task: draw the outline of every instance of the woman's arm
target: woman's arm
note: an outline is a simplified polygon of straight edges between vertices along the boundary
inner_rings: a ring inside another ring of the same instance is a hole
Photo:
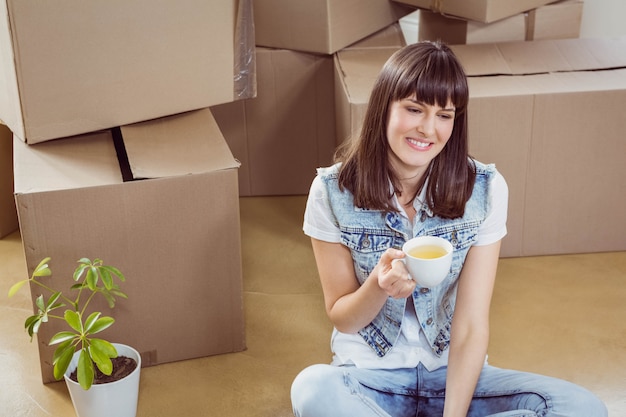
[[[472,247],[469,251],[459,279],[456,304],[451,330],[450,350],[447,373],[444,417],[465,417],[467,413],[477,382],[485,360],[489,339],[489,314],[500,250],[500,241],[489,245]]]
[[[407,279],[407,273],[403,266],[391,266],[391,260],[405,256],[403,252],[395,249],[389,249],[383,253],[378,263],[366,281],[360,286],[357,280],[350,249],[338,243],[330,243],[312,238],[312,245],[324,295],[326,309],[328,316],[336,329],[344,333],[355,333],[370,323],[376,316],[389,296],[397,298],[410,296],[415,286],[415,282]]]

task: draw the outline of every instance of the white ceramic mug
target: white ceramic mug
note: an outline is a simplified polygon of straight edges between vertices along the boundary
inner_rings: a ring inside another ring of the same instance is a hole
[[[434,236],[420,236],[409,240],[403,245],[402,249],[406,256],[404,258],[393,261],[401,261],[405,263],[411,279],[415,280],[418,285],[422,287],[433,287],[439,285],[446,277],[450,270],[452,259],[453,247],[450,242],[442,238]]]

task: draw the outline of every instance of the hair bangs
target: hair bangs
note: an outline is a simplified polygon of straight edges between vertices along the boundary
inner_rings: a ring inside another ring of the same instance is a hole
[[[393,96],[393,100],[399,100],[413,96],[419,101],[429,105],[436,105],[440,107],[446,107],[451,103],[459,114],[463,113],[467,107],[469,91],[465,72],[458,62],[441,49],[434,47],[419,60],[412,59],[412,65],[400,67],[404,69],[404,74],[399,78]],[[408,60],[412,58],[407,55],[404,59]]]

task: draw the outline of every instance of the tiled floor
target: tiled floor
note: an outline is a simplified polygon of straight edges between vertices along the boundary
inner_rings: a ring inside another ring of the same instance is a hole
[[[291,381],[297,372],[309,364],[329,361],[329,338],[331,327],[324,313],[322,297],[308,240],[300,231],[305,197],[241,198],[246,327],[248,349],[242,352],[150,367],[142,369],[138,417],[207,416],[290,417],[289,390]],[[568,379],[585,386],[598,394],[607,404],[612,417],[626,416],[626,252],[612,253],[502,259],[492,309],[490,361],[494,365],[543,373]],[[20,297],[8,300],[5,295],[11,283],[26,276],[20,237],[17,231],[0,241],[0,330],[0,417],[72,417],[74,412],[64,383],[41,384],[37,348],[22,330],[23,319],[32,309],[25,291]]]

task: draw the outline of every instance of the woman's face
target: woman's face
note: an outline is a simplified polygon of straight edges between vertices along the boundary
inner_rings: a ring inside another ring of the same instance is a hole
[[[453,129],[455,117],[455,109],[450,102],[443,108],[436,105],[432,106],[419,101],[414,96],[391,103],[387,127],[387,138],[391,150],[390,155],[390,161],[400,178],[420,178],[432,160],[442,151],[449,139]]]

